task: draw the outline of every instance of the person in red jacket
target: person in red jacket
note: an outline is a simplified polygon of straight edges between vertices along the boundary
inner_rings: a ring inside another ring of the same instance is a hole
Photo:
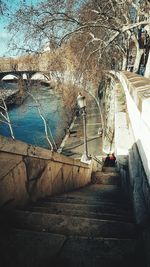
[[[116,158],[113,152],[112,155],[111,153],[109,157],[110,161],[110,167],[114,167],[115,166]]]

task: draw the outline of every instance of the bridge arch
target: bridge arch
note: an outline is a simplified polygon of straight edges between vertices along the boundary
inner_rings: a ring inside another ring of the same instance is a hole
[[[35,73],[31,76],[31,80],[41,80],[50,81],[51,79],[49,75],[41,72],[37,72]]]
[[[15,74],[4,74],[4,75],[1,80],[17,80],[21,77],[19,75]]]

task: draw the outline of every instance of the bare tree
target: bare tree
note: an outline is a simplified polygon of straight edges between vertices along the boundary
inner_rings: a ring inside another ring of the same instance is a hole
[[[82,54],[86,55],[86,60],[90,66],[91,57],[97,58],[97,66],[101,63],[110,68],[111,60],[110,60],[114,55],[112,52],[116,51],[117,56],[119,53],[122,61],[123,53],[124,40],[128,41],[128,36],[126,32],[132,31],[137,38],[136,30],[141,26],[149,25],[149,1],[143,1],[139,2],[130,0],[120,1],[117,0],[113,1],[98,0],[92,1],[93,0],[82,1],[68,0],[64,2],[56,0],[52,2],[50,1],[41,2],[41,4],[35,6],[21,5],[18,9],[15,15],[10,16],[11,22],[9,25],[9,29],[14,32],[16,37],[18,38],[17,33],[21,31],[24,35],[24,43],[20,42],[26,47],[26,51],[42,49],[44,43],[49,42],[52,51],[58,44],[66,42],[71,38],[75,41],[80,39],[79,46],[82,42]]]
[[[5,102],[5,98],[2,92],[0,92],[0,120],[2,123],[6,123],[8,125],[10,132],[12,138],[15,139],[13,131],[11,122],[8,111],[7,106]]]
[[[0,15],[2,15],[2,16],[5,15],[6,10],[7,12],[7,7],[8,1],[6,0],[0,0]],[[0,17],[1,19],[1,16]]]
[[[28,96],[29,94],[35,102],[36,104],[36,106],[38,110],[38,112],[40,116],[43,121],[44,125],[45,133],[46,138],[51,150],[55,150],[54,149],[55,146],[56,151],[57,149],[57,147],[51,131],[49,127],[48,126],[47,121],[44,116],[42,112],[42,109],[40,103],[34,96],[32,93],[28,92]],[[48,128],[50,131],[50,136],[51,134],[52,143],[51,141],[48,134]],[[54,146],[53,145],[54,143]]]
[[[149,13],[149,1],[123,0],[125,1],[116,0],[112,1],[98,0],[93,1],[89,0],[82,1],[72,0],[63,1],[57,0],[52,1],[42,1],[37,5],[21,5],[18,9],[15,14],[10,14],[10,21],[8,29],[13,33],[15,45],[15,49],[18,47],[21,52],[21,47],[28,52],[41,51],[41,61],[45,62],[46,57],[48,63],[46,67],[56,76],[57,84],[63,94],[64,98],[68,99],[68,94],[64,87],[67,77],[72,77],[72,82],[78,87],[80,84],[89,90],[90,84],[96,90],[100,81],[102,74],[111,69],[117,70],[126,69],[128,62],[128,57],[129,43],[132,38],[136,47],[136,53],[134,65],[134,71],[138,70],[143,50],[140,51],[138,35],[138,30],[145,27],[149,27],[150,22]],[[49,43],[50,53],[43,53],[43,47],[45,43]],[[20,45],[17,44],[21,36]],[[20,36],[20,30],[23,34]],[[25,37],[22,42],[23,35]]]

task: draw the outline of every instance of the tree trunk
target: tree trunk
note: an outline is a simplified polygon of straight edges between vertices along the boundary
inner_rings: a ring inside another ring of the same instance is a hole
[[[143,49],[139,49],[139,47],[137,47],[137,51],[134,65],[133,71],[136,73],[138,72],[140,64],[141,58],[143,54],[144,50],[143,52]]]
[[[123,59],[122,66],[122,70],[126,70],[127,68],[127,58],[124,54]]]
[[[146,65],[145,74],[144,72],[144,77],[150,78],[150,50],[149,52],[148,59]]]

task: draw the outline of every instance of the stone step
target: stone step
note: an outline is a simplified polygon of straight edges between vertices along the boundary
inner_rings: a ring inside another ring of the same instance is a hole
[[[107,238],[98,238],[94,239],[75,237],[70,237],[65,244],[63,248],[59,254],[59,258],[56,261],[56,266],[61,266],[60,263],[64,263],[64,266],[75,267],[114,267],[132,267],[134,266],[139,267],[143,266],[143,262],[140,255],[141,251],[138,251],[136,241],[132,239],[126,239],[124,240]]]
[[[46,201],[48,202],[52,201],[53,202],[60,203],[58,202],[65,203],[80,204],[84,204],[89,205],[87,204],[97,205],[101,205],[101,203],[103,203],[107,204],[107,203],[111,205],[121,206],[122,208],[127,210],[131,209],[131,207],[130,203],[125,201],[126,200],[119,199],[118,196],[109,196],[109,198],[103,197],[102,198],[102,194],[100,197],[90,197],[82,195],[83,196],[77,195],[79,194],[73,195],[69,194],[65,196],[64,195],[50,198],[45,199],[45,203]]]
[[[84,198],[95,199],[93,198],[101,199],[103,198],[109,201],[109,199],[113,199],[112,200],[117,198],[117,199],[121,201],[121,200],[125,200],[125,198],[121,191],[122,190],[107,190],[104,188],[103,190],[103,185],[99,185],[101,186],[100,190],[96,191],[91,193],[90,191],[80,191],[70,192],[60,195],[49,197],[46,198],[49,199],[50,199],[54,197],[74,197],[78,196],[82,198],[86,197]],[[97,186],[99,186],[98,184]]]
[[[122,193],[120,187],[117,185],[113,185],[97,184],[92,184],[86,187],[82,188],[79,190],[73,192],[69,192],[74,194],[77,193],[82,193],[86,195],[87,194],[94,195],[92,196],[97,195],[102,195],[100,194],[105,195],[106,193],[106,197],[111,194],[117,194],[115,195],[120,194],[122,197]]]
[[[116,185],[103,185],[97,184],[99,185],[95,184],[91,184],[89,185],[88,185],[77,190],[75,191],[89,192],[93,192],[93,193],[97,191],[103,190],[110,191],[119,191],[120,189],[121,188]],[[75,192],[74,190],[73,192]]]
[[[117,193],[119,192],[120,194],[120,187],[119,187],[116,185],[111,185],[95,184],[91,184],[87,186],[71,192],[68,192],[68,194],[72,194],[81,193],[85,194],[90,193],[90,195],[92,195],[104,193],[106,192],[107,194],[107,192],[112,193],[110,192]]]
[[[112,220],[128,222],[134,222],[134,220],[132,216],[127,216],[127,214],[120,214],[106,213],[102,213],[98,212],[88,211],[84,209],[80,209],[80,207],[77,209],[73,209],[75,208],[71,205],[68,207],[62,204],[61,206],[53,206],[49,207],[31,206],[27,208],[26,209],[26,210],[34,212],[46,213],[51,214],[58,214],[68,216],[82,217],[89,218],[105,220]]]
[[[45,201],[39,201],[34,205],[33,203],[33,206],[36,206],[50,209],[55,210],[59,209],[66,210],[73,210],[78,212],[79,211],[84,213],[85,212],[89,213],[92,212],[96,213],[113,214],[117,216],[117,215],[123,217],[129,218],[132,220],[133,216],[133,214],[130,209],[123,209],[122,206],[117,205],[119,206],[114,205],[114,203],[101,202],[97,202],[97,204],[91,204],[73,203],[62,202],[49,201],[43,202]],[[26,207],[27,211],[31,206],[31,205],[28,207]]]
[[[11,267],[34,267],[32,266],[41,267],[88,267],[118,267],[135,266],[140,267],[144,265],[138,265],[139,261],[138,255],[137,250],[136,240],[132,239],[103,238],[95,238],[77,237],[58,235],[49,233],[37,232],[25,230],[14,229],[14,230],[8,232],[1,235],[0,244],[0,252],[1,266],[4,267],[8,266]]]
[[[115,167],[103,167],[102,170],[103,172],[112,173],[112,172],[117,174],[117,168]]]
[[[117,205],[123,205],[124,208],[131,208],[130,202],[125,199],[124,196],[117,186],[111,185],[105,185],[95,184],[97,185],[92,185],[86,188],[80,189],[80,190],[69,193],[64,194],[53,197],[50,197],[44,198],[44,201],[64,202],[71,203],[94,204],[98,202],[111,202]]]
[[[109,185],[120,185],[121,183],[119,175],[113,172],[111,173],[107,173],[99,171],[98,171],[96,172],[95,173],[93,178],[92,176],[92,182],[94,182],[98,184]]]
[[[131,210],[123,209],[122,206],[117,205],[119,206],[114,205],[114,203],[101,202],[97,202],[97,204],[89,204],[75,203],[59,202],[49,201],[51,202],[45,201],[47,202],[41,201],[43,202],[38,201],[34,206],[36,205],[39,207],[43,207],[54,210],[61,209],[76,210],[80,210],[80,212],[84,212],[91,213],[89,212],[99,213],[109,213],[111,214],[123,216],[129,218],[129,217],[132,218],[133,217],[132,212]],[[28,210],[28,207],[27,208]]]
[[[14,227],[25,229],[44,231],[58,234],[69,235],[73,235],[93,237],[109,237],[126,238],[135,237],[136,231],[134,224],[130,223],[117,221],[113,220],[100,220],[88,218],[84,218],[78,217],[52,214],[36,212],[24,211],[16,211],[14,215],[15,215],[14,220]]]
[[[31,267],[35,266],[38,267],[54,266],[53,263],[54,258],[61,249],[66,239],[66,237],[62,235],[52,234],[53,233],[36,232],[27,230],[15,229],[8,230],[10,231],[0,233],[1,234],[0,243],[0,266],[5,267]]]

